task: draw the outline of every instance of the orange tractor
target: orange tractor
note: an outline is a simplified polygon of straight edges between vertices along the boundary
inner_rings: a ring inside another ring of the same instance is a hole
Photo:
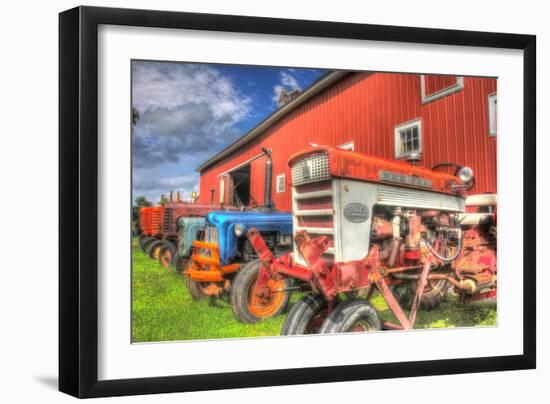
[[[153,254],[152,245],[161,239],[161,225],[164,209],[162,206],[157,206],[153,207],[144,207],[139,210],[139,223],[142,233],[139,239],[140,248],[150,256]]]

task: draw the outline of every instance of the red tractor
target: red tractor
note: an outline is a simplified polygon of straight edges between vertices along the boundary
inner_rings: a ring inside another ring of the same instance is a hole
[[[211,204],[198,204],[181,201],[179,192],[176,192],[175,201],[171,191],[168,200],[163,206],[155,207],[145,207],[140,210],[140,225],[143,235],[140,239],[140,245],[142,249],[150,258],[159,259],[162,266],[166,268],[172,265],[179,273],[181,269],[180,258],[178,251],[178,236],[181,232],[184,221],[179,219],[184,218],[198,218],[206,216],[206,214],[212,211],[226,209],[235,209]]]
[[[390,160],[324,146],[317,146],[292,156],[289,162],[292,171],[294,251],[275,258],[257,231],[249,230],[248,236],[260,259],[258,277],[250,298],[261,299],[269,292],[268,283],[282,279],[294,278],[300,287],[311,292],[294,304],[283,325],[282,334],[332,333],[386,329],[413,329],[419,308],[432,309],[438,306],[451,284],[463,302],[496,296],[496,197],[484,195],[468,203],[478,207],[477,212],[465,213],[465,192],[475,184],[471,168],[457,166],[454,175],[404,162]],[[376,289],[382,295],[399,324],[382,321],[377,311],[369,301]]]
[[[164,208],[161,206],[157,206],[153,207],[144,207],[139,210],[139,222],[142,233],[139,239],[139,244],[142,250],[151,256],[151,246],[161,238],[161,222]]]
[[[167,203],[164,208],[161,231],[163,240],[159,242],[159,258],[161,265],[166,268],[171,264],[179,274],[185,265],[184,261],[189,257],[180,257],[178,243],[183,244],[184,240],[178,240],[183,230],[186,221],[179,219],[188,218],[203,218],[210,212],[225,209],[234,209],[218,205],[189,203],[179,201],[179,194],[175,201]]]

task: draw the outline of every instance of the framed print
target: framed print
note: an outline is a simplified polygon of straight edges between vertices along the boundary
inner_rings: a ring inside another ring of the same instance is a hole
[[[535,233],[535,36],[526,35],[173,12],[80,7],[60,13],[60,325],[60,390],[78,398],[526,369],[535,368]]]

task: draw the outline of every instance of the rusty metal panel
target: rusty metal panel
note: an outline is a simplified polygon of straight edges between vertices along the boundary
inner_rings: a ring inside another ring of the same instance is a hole
[[[289,156],[313,143],[334,146],[353,141],[355,150],[387,158],[394,158],[394,135],[396,126],[420,118],[422,123],[422,165],[430,167],[438,163],[447,161],[471,166],[476,174],[476,185],[469,193],[496,192],[496,137],[489,137],[488,120],[488,95],[497,92],[497,82],[495,78],[464,77],[464,89],[424,104],[421,101],[420,76],[416,74],[373,73],[352,73],[293,111],[262,134],[237,151],[202,172],[201,178],[200,201],[206,204],[210,199],[210,188],[215,190],[215,201],[219,200],[219,174],[240,164],[260,153],[262,147],[272,148],[273,170],[273,199],[277,210],[291,211],[290,172],[287,164]],[[251,163],[251,196],[259,203],[263,203],[265,159],[261,158]],[[287,190],[281,193],[276,192],[276,175],[286,173]]]

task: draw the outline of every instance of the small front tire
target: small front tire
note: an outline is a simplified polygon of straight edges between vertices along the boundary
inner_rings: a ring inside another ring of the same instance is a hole
[[[381,321],[378,313],[368,301],[363,299],[351,299],[338,304],[325,320],[319,331],[320,334],[331,333],[361,332],[368,331],[377,331],[381,329]]]
[[[281,335],[294,335],[317,334],[327,315],[327,300],[321,295],[306,295],[296,302],[292,307],[286,317],[281,331]]]

